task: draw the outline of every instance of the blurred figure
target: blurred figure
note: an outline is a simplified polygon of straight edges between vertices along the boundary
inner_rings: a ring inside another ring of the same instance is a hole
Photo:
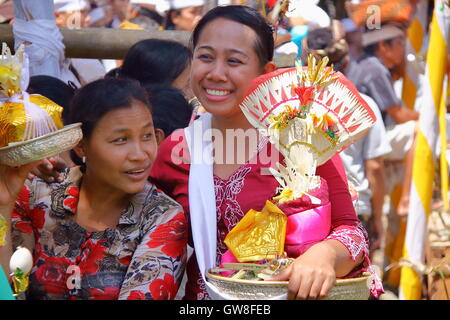
[[[327,13],[317,5],[318,0],[291,0],[285,16],[289,19],[289,23],[291,27],[290,32],[292,35],[292,41],[299,47],[298,58],[301,58],[302,45],[302,41],[308,32],[316,28],[330,27],[331,20]]]
[[[389,186],[393,186],[400,182],[403,186],[403,191],[400,202],[396,210],[397,214],[401,216],[407,215],[409,203],[409,193],[411,181],[411,175],[415,136],[417,128],[418,112],[405,106],[394,90],[393,81],[393,73],[398,74],[398,68],[404,64],[406,34],[401,25],[390,23],[384,24],[381,28],[363,33],[364,56],[350,65],[348,77],[360,91],[372,97],[380,108],[387,131],[387,137],[393,151],[386,155],[386,160],[393,164],[399,164],[390,176]],[[405,163],[405,168],[401,169]]]
[[[110,0],[110,4],[112,11],[113,18],[112,21],[106,26],[116,29],[118,29],[123,22],[132,18],[132,14],[133,14],[131,5],[130,0]]]
[[[170,5],[168,1],[169,0],[131,0],[131,3],[134,4],[138,5],[140,8],[141,14],[147,15],[147,12],[151,12],[151,14],[157,14],[158,16],[159,17],[155,18],[160,25],[164,25],[163,24],[164,17],[166,13],[170,8]]]
[[[5,1],[0,0],[0,24],[7,24],[11,22],[14,17],[14,14],[13,1]]]
[[[81,28],[89,26],[89,16],[88,14],[91,8],[90,4],[88,0],[54,0],[54,4],[56,20],[57,25],[61,26],[65,26],[71,28]]]
[[[148,8],[141,4],[138,4],[136,10],[138,11],[138,15],[135,18],[131,19],[131,22],[147,30],[155,30],[162,29],[164,19],[156,9],[152,9]],[[143,0],[136,0],[141,1]]]
[[[89,24],[88,27],[103,27],[110,23],[112,23],[111,22],[113,18],[113,13],[111,7],[108,5],[104,5],[95,8],[89,12],[88,17]]]
[[[276,0],[264,2],[265,7],[263,8],[260,2],[254,6],[263,16],[265,15],[268,22],[274,26],[276,32],[274,32],[274,55],[273,60],[277,68],[286,68],[295,66],[295,61],[299,52],[298,46],[292,41],[292,35],[288,32],[291,28],[288,19],[285,17],[283,9],[287,9],[287,3],[282,4],[283,0],[279,2]],[[279,8],[278,5],[282,5]]]
[[[90,82],[104,77],[106,70],[102,63],[97,59],[85,59],[73,58],[64,60],[64,72],[61,79],[65,82],[72,81],[78,88]],[[86,18],[90,8],[90,3],[86,0],[54,0],[56,20],[56,25],[71,28],[76,27],[78,28],[87,26],[89,23],[88,19]],[[82,24],[78,24],[79,21]]]
[[[187,99],[191,99],[193,95],[190,88],[189,81],[190,67],[192,56],[191,51],[186,47],[179,43],[167,40],[153,39],[147,39],[138,42],[130,48],[126,55],[122,67],[117,71],[119,77],[124,77],[136,79],[143,85],[161,85],[172,86],[178,89],[182,90]]]
[[[376,115],[377,121],[364,137],[344,150],[340,154],[348,175],[350,184],[352,184],[357,197],[355,208],[359,218],[369,234],[371,254],[381,246],[385,233],[382,222],[384,197],[386,193],[385,186],[385,174],[383,166],[383,157],[391,151],[391,147],[387,141],[386,132],[380,111],[375,101],[367,95],[361,94]],[[313,54],[317,60],[326,56],[330,59],[329,64],[333,64],[335,70],[346,74],[349,68],[350,63],[348,46],[345,40],[344,26],[338,20],[332,20],[332,28],[320,28],[311,31],[303,41],[303,50],[302,60],[306,65],[309,54]]]
[[[364,49],[362,41],[363,28],[356,26],[350,18],[346,18],[341,21],[344,27],[345,33],[345,38],[347,43],[349,47],[349,53],[350,59],[357,59],[361,58],[364,54]]]
[[[170,10],[167,12],[166,17],[165,29],[170,30],[193,31],[195,27],[203,15],[204,4],[204,0],[168,0],[170,5]]]
[[[183,92],[178,89],[167,86],[147,85],[145,88],[149,94],[152,111],[153,121],[155,129],[156,139],[159,146],[162,143],[164,139],[177,129],[184,128],[188,126],[193,114],[193,108],[184,97]]]

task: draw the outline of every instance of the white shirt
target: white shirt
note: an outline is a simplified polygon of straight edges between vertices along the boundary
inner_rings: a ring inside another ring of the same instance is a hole
[[[381,115],[380,111],[374,100],[365,94],[360,94],[372,109],[377,119],[373,127],[371,127],[365,136],[341,152],[340,155],[346,170],[349,179],[349,183],[353,184],[355,189],[358,193],[358,200],[355,207],[357,214],[364,215],[369,215],[372,213],[371,202],[372,193],[369,187],[369,182],[365,174],[365,161],[369,159],[373,159],[384,155],[392,151],[386,137],[386,130]]]

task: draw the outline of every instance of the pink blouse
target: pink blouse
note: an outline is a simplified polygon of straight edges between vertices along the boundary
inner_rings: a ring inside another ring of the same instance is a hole
[[[223,242],[227,234],[250,209],[261,210],[267,200],[275,195],[276,189],[279,185],[275,178],[269,174],[261,174],[261,169],[268,168],[270,164],[263,164],[259,159],[270,157],[275,149],[270,143],[264,143],[259,146],[257,154],[264,152],[267,157],[257,157],[240,167],[226,180],[214,175],[217,221],[217,264],[219,265],[222,256],[228,248]],[[332,230],[328,238],[340,241],[349,251],[354,261],[362,251],[364,254],[364,262],[352,271],[348,276],[354,276],[366,271],[372,271],[369,254],[368,236],[356,215],[348,188],[345,170],[338,155],[316,169],[317,174],[325,179],[329,187],[332,216],[331,226]],[[188,183],[190,166],[189,161],[189,154],[184,135],[179,132],[165,139],[161,146],[150,176],[153,183],[182,205],[190,226]],[[184,299],[194,300],[209,299],[197,265],[195,254],[193,254],[187,263],[187,281]],[[373,281],[371,292],[376,298],[382,290],[381,281]],[[189,227],[189,243],[193,248],[191,229]],[[315,243],[310,243],[304,247],[304,252]]]

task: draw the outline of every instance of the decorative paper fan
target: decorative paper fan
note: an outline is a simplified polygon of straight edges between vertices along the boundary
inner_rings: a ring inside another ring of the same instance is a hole
[[[308,67],[303,67],[298,64],[296,68],[282,69],[262,76],[257,79],[246,98],[241,104],[241,108],[249,121],[254,127],[261,129],[284,156],[287,167],[279,166],[279,172],[272,172],[284,189],[297,190],[297,197],[321,183],[314,175],[317,167],[330,159],[344,148],[363,136],[376,120],[374,113],[359,94],[353,84],[339,72],[334,72],[332,68],[326,67],[329,59],[325,58],[316,64],[314,57],[310,55]]]

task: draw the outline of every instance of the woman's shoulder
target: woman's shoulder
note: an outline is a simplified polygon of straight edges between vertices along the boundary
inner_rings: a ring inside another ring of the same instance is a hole
[[[147,183],[145,189],[140,193],[136,195],[133,198],[132,202],[138,202],[145,220],[146,219],[153,220],[158,217],[169,216],[179,213],[183,213],[183,209],[181,205],[164,193],[161,189],[157,188],[154,184]]]
[[[189,152],[183,130],[181,129],[176,131],[166,138],[160,146],[150,174],[151,180],[164,189],[165,185],[166,184],[173,180],[176,181],[188,174],[190,166],[190,159]]]
[[[176,208],[182,208],[180,207],[182,206],[169,196],[162,190],[155,185],[151,183],[148,183],[146,189],[147,187],[147,203],[151,203],[155,205],[162,206],[166,207],[167,209]]]
[[[50,183],[46,181],[39,177],[35,177],[31,179],[28,179],[25,181],[23,190],[26,190],[34,200],[44,198],[53,194],[59,190],[64,190],[70,185],[74,185],[78,186],[83,174],[82,173],[79,167],[73,167],[71,168],[67,168],[62,172],[63,180],[60,182],[54,182]]]

